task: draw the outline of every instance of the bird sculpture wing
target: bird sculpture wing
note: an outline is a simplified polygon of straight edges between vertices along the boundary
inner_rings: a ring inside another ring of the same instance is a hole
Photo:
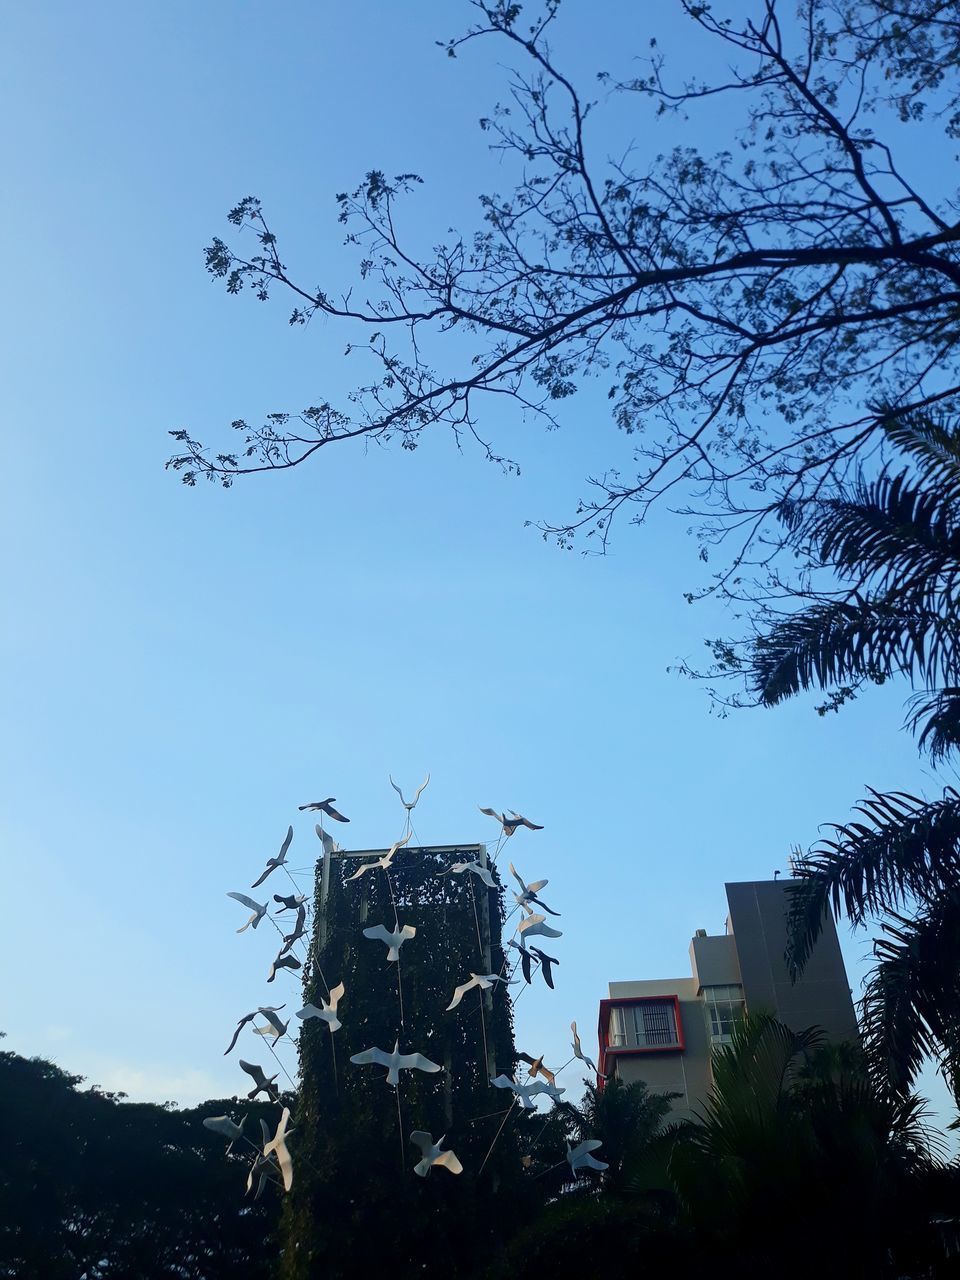
[[[285,1190],[289,1191],[292,1185],[293,1175],[292,1161],[286,1145],[286,1130],[290,1115],[289,1108],[284,1108],[274,1138],[264,1146],[264,1156],[275,1155],[283,1180]]]
[[[511,873],[517,881],[520,887],[522,893],[526,893],[527,886],[511,862],[508,865]]]
[[[532,894],[530,900],[538,905],[541,909],[554,916],[558,916],[562,914],[552,909],[539,898],[536,894]]]
[[[540,830],[544,829],[543,824],[536,824],[525,817],[511,810],[508,810],[511,820],[512,825],[517,826],[522,825],[532,830]]]
[[[312,1003],[308,1003],[300,1010],[296,1012],[296,1017],[302,1020],[306,1020],[314,1017],[318,1018],[323,1016],[323,1011]]]
[[[343,815],[333,807],[332,798],[321,805],[322,809],[330,818],[343,823],[347,823],[351,820]]]
[[[342,981],[329,991],[329,1003],[325,1002],[329,1011],[336,1012],[339,1000],[343,998],[345,994],[345,984]]]
[[[529,952],[524,948],[511,940],[510,945],[519,952],[520,958],[521,970],[526,983],[530,984],[532,980],[531,971],[531,964],[532,958]]]
[[[468,864],[468,869],[474,873],[484,884],[491,888],[497,888],[489,869],[480,866],[478,863],[472,862]]]
[[[492,817],[501,822],[502,825],[505,822],[504,815],[491,808],[489,808],[478,806],[480,812],[485,815]]]
[[[543,879],[538,881],[532,882],[525,887],[530,893],[537,893],[549,884],[549,879]]]
[[[316,824],[315,829],[316,833],[322,844],[324,855],[329,856],[335,851],[335,842],[332,837],[324,831],[320,824]]]
[[[252,883],[251,888],[255,888],[262,884],[277,867],[279,864],[275,859],[269,859],[265,868],[257,880]]]
[[[425,780],[416,791],[413,801],[408,808],[412,809],[415,807],[422,793],[426,788],[430,781],[430,774],[428,773]]]
[[[405,925],[400,929],[399,934],[400,938],[404,941],[410,940],[416,936],[416,926]]]
[[[370,939],[379,940],[383,942],[388,946],[392,946],[394,936],[384,925],[380,924],[379,925],[366,927],[362,931],[364,936]]]
[[[526,908],[529,912],[528,916],[523,920],[521,920],[518,926],[518,930],[522,933],[538,924],[545,923],[545,916],[532,912],[531,908]]]
[[[259,1011],[267,1020],[270,1025],[276,1033],[278,1037],[285,1034],[287,1025],[282,1022],[277,1016],[275,1011],[269,1007],[261,1007]]]
[[[429,1073],[436,1073],[442,1070],[441,1066],[433,1062],[420,1053],[414,1053],[399,1056],[399,1067],[407,1069],[417,1069]]]
[[[498,1088],[505,1089],[509,1089],[516,1093],[518,1092],[518,1087],[515,1081],[504,1074],[501,1074],[496,1077],[491,1077],[491,1084]]]
[[[392,1066],[392,1055],[386,1053],[377,1047],[374,1047],[351,1056],[350,1060],[352,1064],[361,1065],[365,1065],[372,1064],[386,1066]]]
[[[455,1154],[451,1151],[445,1151],[432,1160],[433,1165],[445,1168],[453,1174],[459,1174],[463,1172],[463,1166]]]
[[[361,865],[357,871],[353,875],[346,877],[344,882],[348,882],[356,880],[363,876],[367,872],[375,869],[381,865],[382,859],[378,859],[372,862]]]
[[[545,924],[543,916],[534,915],[521,922],[518,927],[521,932],[531,936],[542,936],[550,938],[558,938],[562,936],[562,931],[557,930]]]
[[[202,1120],[203,1126],[209,1130],[227,1138],[232,1142],[242,1132],[243,1122],[238,1125],[223,1114],[223,1116],[207,1117]]]
[[[444,1011],[450,1011],[459,1005],[466,993],[476,986],[480,985],[480,981],[476,976],[472,976],[467,982],[456,987],[451,1001]]]
[[[292,842],[294,834],[292,825],[290,825],[285,836],[280,848],[278,856],[278,862],[282,863],[286,858],[287,853]]]
[[[230,1043],[225,1051],[223,1057],[230,1053],[236,1044],[240,1033],[244,1025],[249,1022],[255,1017],[255,1013],[250,1013],[239,1020]]]
[[[572,1045],[575,1057],[583,1060],[583,1056],[580,1038],[578,1034],[576,1022],[574,1020],[571,1024],[571,1029],[573,1037],[573,1043]]]
[[[227,896],[239,902],[255,914],[236,932],[240,933],[246,930],[251,925],[255,928],[266,911],[266,904],[261,904],[244,894],[236,892],[228,892]]]
[[[433,1140],[430,1133],[423,1131],[413,1131],[409,1137],[410,1141],[419,1147],[423,1156],[427,1156],[434,1146]]]

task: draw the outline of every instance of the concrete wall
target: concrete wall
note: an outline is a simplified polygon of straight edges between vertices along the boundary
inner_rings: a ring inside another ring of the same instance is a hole
[[[735,939],[731,936],[707,936],[692,938],[689,951],[694,983],[698,992],[704,986],[741,984],[741,974]]]
[[[822,1027],[831,1042],[858,1039],[854,1008],[833,919],[829,915],[801,978],[793,984],[784,957],[787,938],[788,891],[794,880],[730,883],[725,886],[748,1012],[769,1011],[797,1032],[813,1025]]]
[[[643,1080],[652,1092],[680,1094],[672,1104],[672,1119],[691,1118],[707,1096],[711,1085],[710,1068],[710,1047],[704,1007],[697,995],[697,984],[692,978],[629,982],[613,982],[609,984],[609,995],[613,1000],[647,996],[678,996],[680,1004],[680,1018],[685,1048],[683,1052],[677,1050],[614,1055],[607,1060],[616,1063],[616,1075],[626,1083]]]

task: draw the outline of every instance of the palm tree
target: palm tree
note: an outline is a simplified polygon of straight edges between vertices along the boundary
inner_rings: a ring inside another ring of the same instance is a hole
[[[929,1274],[927,1267],[943,1254],[943,1245],[933,1231],[931,1206],[950,1193],[949,1178],[932,1151],[923,1120],[923,1103],[914,1097],[896,1098],[877,1091],[856,1048],[826,1046],[817,1029],[797,1033],[767,1015],[753,1014],[737,1025],[730,1045],[718,1049],[713,1063],[714,1087],[698,1123],[692,1123],[674,1147],[668,1172],[681,1203],[681,1218],[705,1258],[736,1258],[737,1275],[878,1277]],[[816,1263],[811,1260],[810,1247],[818,1249]]]
[[[861,474],[849,489],[806,510],[784,510],[795,548],[813,563],[832,570],[843,587],[838,593],[822,596],[794,614],[775,620],[749,644],[747,678],[763,704],[773,705],[808,688],[830,689],[840,701],[863,683],[905,674],[916,687],[907,721],[936,764],[960,748],[960,425],[941,419],[916,417],[887,423],[886,437],[906,458],[906,466],[869,480]],[[883,937],[874,944],[877,964],[868,981],[862,1005],[864,1038],[871,1063],[893,1090],[906,1093],[926,1055],[937,1056],[960,1097],[960,793],[948,786],[939,800],[929,802],[905,793],[871,793],[857,808],[858,819],[833,827],[835,838],[822,841],[795,866],[801,882],[792,897],[789,959],[795,972],[802,970],[829,908],[858,925],[880,916]]]

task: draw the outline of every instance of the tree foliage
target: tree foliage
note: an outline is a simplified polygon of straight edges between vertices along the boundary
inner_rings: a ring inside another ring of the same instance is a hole
[[[348,402],[337,406],[321,387],[313,407],[270,414],[260,426],[234,421],[239,443],[210,453],[186,428],[175,432],[178,451],[169,464],[192,486],[200,476],[229,485],[241,474],[298,468],[330,445],[361,437],[415,448],[424,432],[445,429],[509,471],[517,466],[485,421],[492,403],[555,426],[568,417],[563,404],[592,378],[607,392],[614,426],[632,438],[634,472],[611,467],[598,440],[596,470],[574,514],[548,527],[566,545],[579,532],[605,542],[618,511],[639,519],[662,497],[694,504],[706,538],[737,534],[732,563],[766,561],[773,514],[825,491],[880,442],[884,418],[957,398],[960,388],[955,362],[960,284],[960,232],[953,190],[942,180],[952,156],[960,23],[952,6],[927,0],[782,3],[760,0],[745,6],[680,3],[692,34],[713,48],[713,75],[672,83],[659,51],[634,34],[634,74],[599,74],[597,97],[583,94],[555,58],[551,43],[559,6],[548,0],[538,17],[504,0],[480,0],[475,26],[444,46],[453,58],[477,41],[494,40],[513,63],[508,99],[480,121],[514,185],[480,196],[481,220],[473,235],[448,234],[424,257],[404,232],[404,206],[423,186],[413,172],[391,177],[375,169],[336,199],[348,246],[357,253],[356,283],[343,297],[314,284],[310,266],[288,265],[260,198],[247,196],[228,215],[236,236],[214,238],[206,251],[207,270],[234,295],[248,289],[263,302],[278,292],[292,299],[291,325],[322,315],[339,326],[364,370]],[[728,143],[712,155],[687,142],[658,154],[650,145],[674,117],[691,137],[702,121],[728,129]],[[944,156],[924,191],[911,174],[909,129]],[[639,141],[612,157],[604,133],[621,127],[627,111]]]
[[[258,1134],[257,1119],[267,1108],[234,1099],[214,1100],[184,1111],[151,1104],[135,1104],[95,1088],[79,1089],[80,1077],[69,1075],[49,1061],[0,1052],[0,1121],[6,1141],[0,1170],[0,1276],[18,1280],[126,1280],[133,1275],[144,1280],[260,1280],[270,1275],[278,1215],[277,1199],[265,1196],[258,1202],[243,1198],[246,1158],[241,1152],[225,1157],[223,1139],[202,1127],[205,1115],[249,1113],[248,1132]]]

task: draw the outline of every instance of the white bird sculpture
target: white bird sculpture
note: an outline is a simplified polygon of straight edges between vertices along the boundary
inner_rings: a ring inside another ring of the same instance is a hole
[[[496,819],[502,824],[504,837],[510,838],[521,825],[533,830],[542,830],[543,826],[532,822],[526,818],[512,810],[508,810],[504,814],[493,809],[478,806],[480,812]]]
[[[267,911],[268,903],[261,904],[244,894],[236,892],[228,892],[226,896],[239,902],[253,912],[245,924],[235,932],[241,933],[251,926],[255,930]]]
[[[268,977],[266,982],[271,983],[275,980],[276,972],[281,969],[286,969],[297,970],[302,968],[302,963],[295,955],[281,953],[272,963]]]
[[[277,857],[268,859],[264,871],[251,887],[257,887],[264,882],[273,871],[285,863],[288,850],[293,839],[293,827],[289,826]]]
[[[532,913],[518,923],[518,931],[527,937],[538,936],[544,936],[550,938],[560,938],[563,932],[546,925],[544,916],[536,913]]]
[[[465,872],[472,872],[486,885],[490,888],[496,888],[496,885],[488,868],[483,867],[476,861],[453,862],[446,870],[435,874],[442,876],[453,874],[461,874]]]
[[[285,1005],[273,1007],[259,1007],[255,1010],[240,1018],[230,1043],[224,1053],[224,1057],[232,1050],[236,1043],[243,1026],[252,1021],[256,1016],[259,1013],[266,1017],[277,1012],[285,1007]]]
[[[498,1088],[511,1089],[525,1110],[535,1110],[534,1097],[540,1094],[547,1093],[556,1098],[566,1090],[553,1088],[545,1083],[538,1081],[522,1084],[504,1074],[491,1078],[491,1083]]]
[[[406,801],[400,788],[394,781],[391,775],[388,775],[390,784],[400,797],[401,802],[404,808],[409,812],[415,808],[420,796],[429,783],[430,779],[430,774],[428,773],[426,779],[417,790],[412,802]]]
[[[389,1068],[385,1083],[395,1086],[399,1083],[399,1071],[405,1069],[415,1069],[430,1073],[437,1073],[443,1069],[420,1053],[405,1054],[398,1053],[398,1040],[392,1053],[388,1053],[378,1048],[374,1047],[352,1056],[350,1062],[357,1065],[373,1064]]]
[[[302,894],[295,894],[287,895],[273,894],[273,900],[281,905],[275,914],[280,914],[286,910],[297,910],[306,900],[306,895]]]
[[[331,1033],[336,1032],[343,1025],[337,1016],[337,1009],[339,1001],[345,995],[345,985],[341,982],[331,990],[329,1003],[321,997],[322,1008],[318,1008],[310,1002],[295,1014],[302,1020],[317,1018],[326,1022]]]
[[[571,1027],[573,1038],[572,1046],[575,1057],[585,1062],[588,1067],[593,1071],[602,1079],[606,1079],[609,1077],[601,1073],[593,1061],[583,1053],[579,1036],[577,1030],[577,1024],[573,1020]]]
[[[229,1139],[226,1151],[229,1155],[235,1141],[243,1136],[243,1129],[247,1116],[245,1113],[238,1125],[225,1115],[204,1118],[202,1122],[204,1127],[211,1131]]]
[[[424,1131],[412,1131],[409,1140],[420,1148],[423,1158],[414,1166],[414,1172],[421,1177],[427,1177],[434,1166],[443,1167],[456,1176],[464,1171],[462,1164],[453,1152],[441,1150],[444,1134],[435,1144],[431,1135]]]
[[[446,1007],[446,1011],[450,1011],[459,1005],[467,992],[476,987],[485,990],[490,988],[497,982],[507,982],[501,975],[492,974],[478,975],[472,972],[467,982],[456,987],[450,1004]]]
[[[332,807],[336,797],[329,797],[321,801],[310,803],[298,806],[300,811],[318,811],[322,812],[332,819],[343,823],[347,823],[351,820]]]
[[[388,871],[398,850],[411,838],[409,832],[404,838],[394,844],[385,855],[374,861],[363,865],[352,875],[346,878],[345,883],[358,879],[366,872],[378,868]]]
[[[590,1139],[580,1143],[572,1149],[568,1140],[566,1158],[575,1177],[581,1168],[587,1168],[599,1171],[605,1171],[609,1168],[608,1164],[596,1159],[590,1153],[598,1149],[603,1145],[601,1141],[596,1139]]]
[[[537,896],[540,890],[548,884],[548,880],[544,879],[526,884],[511,862],[508,868],[520,886],[521,892],[513,896],[519,905],[526,908],[531,903],[536,903],[550,914],[555,915],[561,914],[546,906]]]
[[[290,1115],[289,1109],[285,1107],[282,1112],[281,1118],[274,1137],[263,1146],[263,1155],[265,1159],[275,1157],[281,1173],[285,1190],[289,1191],[292,1185],[293,1175],[292,1161],[286,1145],[286,1133]]]
[[[254,1026],[253,1029],[256,1034],[263,1036],[273,1036],[274,1045],[286,1032],[290,1021],[285,1022],[281,1021],[273,1010],[265,1007],[260,1011],[267,1020],[269,1025],[265,1027]]]
[[[254,1081],[256,1086],[247,1096],[254,1101],[260,1092],[265,1092],[272,1101],[277,1101],[279,1097],[279,1092],[276,1088],[274,1083],[278,1077],[279,1072],[268,1078],[259,1065],[247,1063],[240,1058],[239,1065]]]
[[[383,941],[388,947],[387,962],[398,961],[400,949],[404,943],[416,936],[416,926],[405,925],[394,931],[387,930],[383,924],[362,929],[363,935],[368,938]]]

